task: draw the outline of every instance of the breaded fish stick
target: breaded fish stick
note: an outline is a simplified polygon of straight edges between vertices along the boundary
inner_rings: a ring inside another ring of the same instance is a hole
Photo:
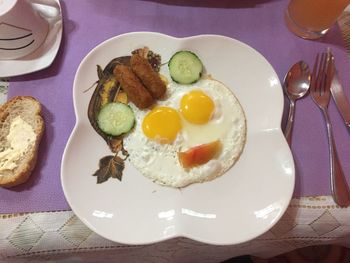
[[[113,72],[117,80],[120,84],[123,89],[126,93],[128,97],[138,108],[143,109],[151,106],[154,100],[149,92],[143,85],[137,77],[129,67],[122,65],[117,65]]]
[[[159,76],[157,72],[155,72],[149,63],[147,59],[143,57],[138,54],[133,54],[130,61],[131,68],[132,70],[137,76],[148,90],[151,94],[153,98],[157,99],[161,97],[166,91],[166,87],[165,85]]]

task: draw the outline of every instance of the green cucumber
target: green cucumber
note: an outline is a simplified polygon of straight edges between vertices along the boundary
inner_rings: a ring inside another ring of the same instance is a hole
[[[169,61],[168,65],[171,78],[174,81],[181,84],[189,84],[197,82],[201,76],[203,69],[203,65],[201,61],[196,54],[190,51],[179,51],[173,55]]]
[[[97,118],[97,123],[99,128],[105,133],[109,135],[116,136],[129,132],[133,127],[135,123],[135,118],[134,114],[132,110],[128,105],[118,102],[107,103],[99,112]]]

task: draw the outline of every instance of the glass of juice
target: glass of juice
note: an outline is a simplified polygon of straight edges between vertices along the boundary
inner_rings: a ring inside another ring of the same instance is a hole
[[[291,0],[285,13],[285,21],[288,28],[292,32],[298,36],[307,39],[316,39],[322,37],[336,21],[345,8],[350,4],[350,0]]]

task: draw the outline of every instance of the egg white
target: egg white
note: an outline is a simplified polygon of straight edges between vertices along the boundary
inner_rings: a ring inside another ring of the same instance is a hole
[[[166,106],[171,107],[179,111],[181,97],[192,90],[201,90],[211,97],[215,105],[215,109],[212,118],[208,123],[201,125],[191,124],[181,117],[182,123],[182,129],[178,134],[176,140],[171,144],[161,144],[146,137],[142,130],[142,122],[146,114],[151,110],[140,110],[130,102],[130,104],[135,114],[136,120],[136,124],[133,130],[124,139],[124,146],[130,155],[129,160],[142,174],[158,184],[174,187],[184,187],[190,184],[208,181],[220,176],[232,166],[237,161],[243,150],[246,139],[246,130],[247,128],[245,114],[239,102],[231,90],[219,81],[212,79],[202,79],[196,83],[191,85],[181,85],[172,82],[168,84],[166,96],[163,100],[159,100],[155,106]],[[192,147],[217,140],[218,138],[222,144],[222,150],[219,156],[203,165],[188,169],[184,169],[181,165],[177,156],[177,152],[186,150]]]

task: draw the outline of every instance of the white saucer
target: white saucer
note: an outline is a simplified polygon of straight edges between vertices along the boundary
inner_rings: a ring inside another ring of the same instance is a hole
[[[12,60],[0,60],[0,77],[11,77],[31,73],[45,68],[51,65],[57,54],[61,42],[62,36],[62,11],[60,7],[61,16],[54,21],[52,20],[48,20],[50,27],[48,35],[45,41],[37,50],[30,54],[24,57],[18,59]],[[60,6],[59,0],[55,0],[59,4]],[[45,8],[44,6],[41,8]]]

